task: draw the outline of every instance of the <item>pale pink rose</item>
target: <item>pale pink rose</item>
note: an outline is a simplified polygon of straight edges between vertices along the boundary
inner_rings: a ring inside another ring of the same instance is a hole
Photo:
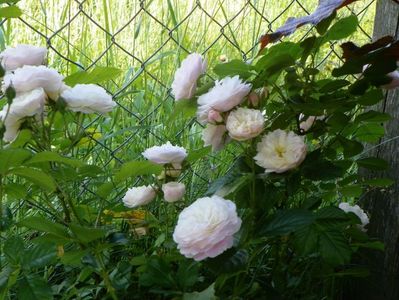
[[[93,84],[77,84],[75,87],[69,88],[62,92],[61,96],[65,101],[69,110],[76,112],[80,112],[88,114],[93,113],[98,113],[103,114],[111,111],[117,104],[112,100],[112,96],[107,93],[103,88],[97,85]]]
[[[207,64],[200,54],[194,53],[187,56],[182,62],[180,68],[176,70],[173,83],[172,84],[172,93],[177,101],[184,99],[189,99],[193,97],[197,87],[197,81],[201,75],[205,73]]]
[[[64,77],[55,70],[44,66],[26,66],[17,69],[12,73],[6,74],[4,78],[3,91],[12,84],[17,94],[22,93],[29,92],[34,89],[43,88],[46,93],[51,99],[56,100],[62,91],[63,91],[68,87],[64,84],[63,79]]]
[[[360,220],[361,221],[361,225],[359,227],[362,231],[366,231],[368,230],[364,227],[368,224],[369,224],[369,218],[363,209],[362,209],[357,205],[352,206],[348,203],[344,202],[339,204],[339,208],[347,213],[351,212],[355,214]]]
[[[259,135],[263,131],[264,127],[264,117],[261,111],[253,109],[243,108],[238,108],[230,113],[227,119],[226,126],[228,132],[230,137],[236,140],[241,141],[247,140],[255,137]]]
[[[157,164],[181,164],[187,156],[187,153],[185,149],[181,147],[172,145],[169,141],[165,144],[160,146],[155,146],[145,150],[142,154],[145,158]]]
[[[164,194],[164,197],[165,201],[170,202],[175,202],[182,199],[185,193],[186,189],[185,185],[183,183],[175,182],[169,182],[167,183],[162,185],[162,190]]]
[[[219,81],[215,81],[215,86],[211,89],[205,94],[201,95],[198,99],[198,106],[199,104],[197,115],[199,121],[203,124],[207,123],[209,111],[214,110],[220,112],[226,112],[232,110],[236,106],[242,103],[245,96],[247,96],[251,89],[251,85],[244,82],[237,76],[234,77],[226,77]]]
[[[9,47],[4,50],[0,55],[1,64],[6,71],[13,71],[26,65],[38,66],[43,64],[45,57],[47,53],[47,49],[43,47],[39,47],[30,45],[21,44],[14,47]]]
[[[155,189],[151,186],[141,186],[139,187],[135,187],[128,189],[128,190],[122,200],[125,206],[129,208],[134,208],[138,206],[145,205],[149,203],[156,197],[156,193]]]
[[[203,130],[202,135],[202,139],[204,142],[204,146],[212,146],[212,151],[217,151],[221,150],[224,146],[226,144],[229,142],[229,137],[225,134],[227,133],[226,126],[224,125],[218,125],[208,124]]]
[[[272,132],[271,132],[264,136],[257,146],[257,154],[254,158],[257,164],[265,169],[266,174],[273,172],[278,173],[283,173],[300,165],[306,157],[307,148],[302,137],[298,136],[293,132],[288,132],[278,129]]]
[[[216,257],[233,246],[234,234],[239,231],[241,224],[241,219],[238,217],[235,204],[231,200],[226,200],[218,196],[211,196],[213,197],[200,198],[182,211],[179,216],[178,221],[173,234],[173,238],[181,254],[188,258],[192,258],[197,261],[210,257]]]
[[[18,135],[20,126],[23,122],[24,118],[42,114],[43,112],[44,106],[46,99],[46,94],[42,88],[38,88],[26,93],[20,93],[13,101],[9,109],[8,108],[8,104],[6,104],[0,112],[0,120],[4,122],[5,128],[6,130],[3,137],[3,141],[9,142],[13,141]]]

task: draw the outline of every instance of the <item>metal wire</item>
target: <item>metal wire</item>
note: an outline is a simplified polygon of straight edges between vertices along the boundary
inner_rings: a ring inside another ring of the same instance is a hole
[[[242,5],[229,16],[225,18],[224,22],[215,18],[213,13],[206,8],[205,1],[197,0],[187,14],[180,17],[177,23],[171,26],[160,19],[151,11],[152,1],[140,0],[138,10],[114,32],[110,32],[91,15],[87,8],[95,2],[91,0],[71,0],[77,7],[77,11],[68,17],[67,22],[58,28],[50,28],[46,27],[45,31],[38,29],[37,22],[24,15],[15,21],[25,25],[24,29],[32,34],[32,39],[39,37],[45,40],[49,50],[58,58],[83,70],[89,70],[97,65],[101,65],[101,60],[107,56],[109,52],[116,49],[128,57],[136,68],[135,74],[122,85],[115,83],[113,89],[109,91],[120,108],[120,113],[137,121],[137,126],[125,140],[117,144],[113,142],[91,136],[90,138],[95,145],[91,149],[92,153],[99,152],[106,153],[107,160],[102,162],[103,166],[118,165],[124,162],[125,158],[122,152],[132,143],[143,143],[142,148],[146,147],[150,138],[160,144],[166,141],[165,137],[156,130],[146,125],[148,120],[155,118],[165,104],[174,102],[170,87],[170,79],[160,78],[149,67],[152,59],[172,43],[175,48],[187,54],[192,51],[180,42],[178,29],[186,25],[199,14],[207,18],[218,31],[215,38],[201,51],[205,55],[221,42],[227,48],[233,49],[245,60],[249,59],[256,53],[257,45],[256,41],[247,49],[243,49],[231,33],[235,21],[240,17],[244,17],[250,13],[257,15],[263,22],[261,33],[272,32],[286,19],[291,16],[286,14],[294,8],[302,15],[311,13],[301,0],[290,1],[286,7],[282,7],[279,13],[271,17],[266,17],[258,7],[259,1],[253,0],[241,1]],[[63,37],[64,30],[72,31],[81,29],[73,26],[79,18],[86,18],[92,26],[104,33],[104,37],[107,41],[105,49],[95,58],[84,57],[90,63],[85,65],[64,53],[64,49],[60,49],[56,46],[55,39],[62,39],[71,47],[78,51],[75,46]],[[142,58],[136,53],[122,44],[118,39],[121,34],[129,30],[129,26],[139,19],[144,17],[150,19],[152,23],[166,33],[166,37],[147,58]],[[162,95],[149,111],[134,111],[122,101],[124,93],[133,89],[136,82],[144,76],[157,85]],[[366,11],[372,9],[376,0],[360,1],[355,8],[346,8],[346,12],[359,16],[360,21],[359,30],[363,35],[365,40],[371,40],[372,33],[363,27],[362,17]],[[174,137],[177,144],[182,137],[192,134],[193,126],[201,128],[197,121],[193,119],[186,122]],[[190,172],[190,176],[196,177],[195,182],[203,189],[207,187],[209,180],[205,175],[197,173],[195,166]],[[325,57],[320,60],[320,64],[324,63],[328,58],[340,59],[337,49],[338,44],[331,42],[329,50]],[[90,185],[90,180],[81,185],[80,195],[86,194],[96,197],[96,193]],[[213,164],[229,166],[231,161],[220,161],[217,155],[211,154],[206,161],[198,162],[208,164],[211,159]],[[103,117],[99,116],[84,125],[87,130]],[[309,29],[302,31],[301,40],[307,37],[314,29]],[[218,1],[222,8],[227,8],[227,1]],[[234,158],[234,148],[229,148],[229,155]],[[121,195],[120,190],[115,196],[117,201]],[[134,158],[141,156],[136,153]],[[207,76],[213,76],[210,72]],[[163,124],[167,128],[167,124]]]

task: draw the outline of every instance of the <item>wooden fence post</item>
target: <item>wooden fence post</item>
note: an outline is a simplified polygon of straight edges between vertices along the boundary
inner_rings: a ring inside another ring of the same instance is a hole
[[[363,172],[364,177],[381,177],[395,179],[395,184],[385,191],[369,192],[362,201],[361,205],[371,216],[368,232],[370,236],[375,237],[382,241],[385,245],[385,252],[373,251],[370,257],[363,261],[370,268],[371,276],[365,280],[354,283],[351,289],[351,297],[346,299],[379,300],[399,300],[399,88],[386,93],[385,100],[374,109],[388,113],[394,118],[385,125],[386,136],[380,141],[380,146],[369,153],[376,157],[382,158],[388,161],[390,165],[390,169],[382,173]],[[387,35],[391,35],[399,39],[399,5],[391,0],[378,0],[374,28],[374,40]]]

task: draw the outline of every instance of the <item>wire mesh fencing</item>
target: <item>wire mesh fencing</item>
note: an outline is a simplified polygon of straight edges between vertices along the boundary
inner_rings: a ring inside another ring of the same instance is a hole
[[[288,17],[310,14],[318,4],[313,0],[289,0],[273,1],[241,0],[234,1],[220,0],[200,0],[194,1],[166,0],[106,0],[102,1],[90,0],[32,0],[19,3],[24,13],[20,18],[2,23],[0,46],[27,43],[47,46],[49,50],[49,65],[66,75],[82,70],[90,71],[96,66],[113,66],[123,70],[123,75],[104,86],[113,96],[119,107],[111,116],[99,116],[85,120],[84,127],[90,138],[79,151],[89,162],[112,170],[124,162],[141,158],[141,152],[148,147],[170,141],[190,149],[199,149],[203,146],[200,140],[201,127],[194,119],[182,121],[170,119],[173,114],[173,98],[170,87],[174,72],[184,57],[190,52],[199,52],[205,56],[210,67],[219,62],[237,58],[249,60],[258,53],[258,39],[262,34],[271,32],[283,24]],[[211,154],[194,164],[186,177],[192,198],[207,189],[209,181],[228,169],[235,157],[235,147],[230,145],[222,154]],[[376,0],[356,2],[338,13],[342,16],[356,14],[360,22],[359,29],[353,39],[360,43],[371,41]],[[338,44],[330,42],[317,62],[331,68],[340,62]],[[96,201],[96,187],[88,180],[79,189],[79,195]],[[315,29],[305,25],[295,36],[286,39],[301,40],[314,33]],[[119,189],[110,201],[118,201],[123,191]],[[211,67],[207,76],[213,76]]]

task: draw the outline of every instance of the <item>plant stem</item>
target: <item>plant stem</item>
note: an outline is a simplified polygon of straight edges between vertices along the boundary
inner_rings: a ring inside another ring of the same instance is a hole
[[[101,274],[102,276],[108,292],[112,298],[112,299],[117,300],[118,298],[116,294],[115,293],[115,288],[113,287],[107,271],[103,260],[101,254],[96,253],[96,256],[100,265],[101,269]]]

